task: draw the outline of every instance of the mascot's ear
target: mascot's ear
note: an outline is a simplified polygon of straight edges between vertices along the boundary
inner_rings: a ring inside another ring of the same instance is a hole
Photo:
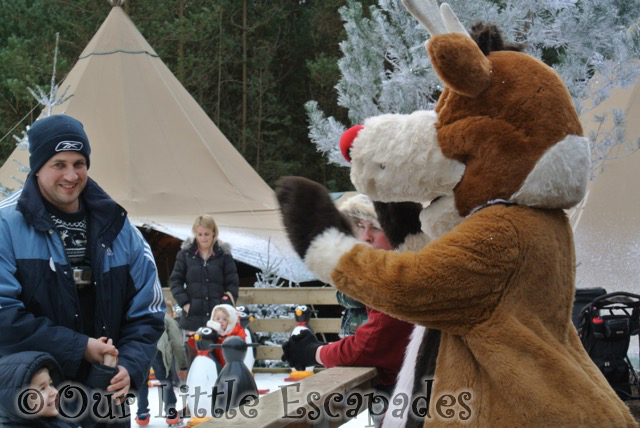
[[[491,63],[472,39],[465,35],[459,34],[445,34],[432,37],[426,44],[433,68],[445,85],[455,92],[468,97],[475,97],[490,85],[492,68]]]
[[[405,7],[423,26],[432,37],[426,44],[434,69],[442,81],[452,90],[464,96],[474,97],[480,93],[488,86],[491,75],[491,64],[465,29],[447,3],[443,3],[438,9],[437,0],[402,0]]]

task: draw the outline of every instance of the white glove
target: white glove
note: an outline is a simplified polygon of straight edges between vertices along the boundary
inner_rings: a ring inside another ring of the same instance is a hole
[[[206,325],[210,328],[217,332],[218,334],[222,334],[222,328],[220,323],[212,320],[208,320]]]

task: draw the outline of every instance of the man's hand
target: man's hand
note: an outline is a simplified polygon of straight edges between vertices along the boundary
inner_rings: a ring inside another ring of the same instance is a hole
[[[288,362],[290,366],[300,371],[304,370],[306,367],[315,365],[317,363],[316,356],[316,349],[325,343],[320,342],[310,330],[303,330],[301,333],[294,335],[282,346],[284,352],[281,360]]]
[[[190,303],[188,303],[183,306],[183,310],[184,310],[186,314],[188,314],[190,309]]]
[[[105,355],[104,353],[102,364],[109,367],[116,367],[118,359],[117,356],[114,356],[110,353],[106,353]],[[113,345],[113,341],[109,338],[107,341],[105,337],[101,337],[99,340],[100,340],[107,344],[108,345]]]
[[[113,344],[105,343],[106,338],[94,339],[96,338],[89,338],[83,354],[83,358],[87,361],[92,364],[97,363],[102,364],[105,355],[108,354],[117,358],[118,352]]]
[[[185,369],[179,370],[181,369],[177,370],[177,375],[179,380],[184,383],[185,381],[186,383],[187,379],[188,371]]]
[[[276,194],[280,208],[284,225],[290,241],[298,254],[303,259],[312,240],[328,228],[334,227],[348,235],[352,235],[352,230],[348,219],[338,211],[327,190],[324,186],[302,177],[282,177],[276,183]]]
[[[108,392],[114,392],[114,399],[116,404],[120,404],[125,400],[130,387],[130,377],[128,372],[126,368],[120,365],[118,367],[118,373],[111,379],[110,384],[107,389]]]

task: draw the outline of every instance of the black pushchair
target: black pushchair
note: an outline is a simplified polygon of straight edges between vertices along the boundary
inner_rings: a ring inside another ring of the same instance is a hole
[[[628,352],[631,336],[638,335],[640,328],[640,295],[624,292],[615,292],[598,296],[583,307],[580,312],[577,325],[578,331],[583,345],[589,355],[621,399],[625,400],[640,399],[639,390],[640,382],[628,356]]]

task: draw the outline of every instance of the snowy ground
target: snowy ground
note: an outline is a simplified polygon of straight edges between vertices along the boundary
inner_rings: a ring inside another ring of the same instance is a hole
[[[159,389],[152,386],[149,390],[149,399],[151,415],[151,420],[148,427],[155,428],[166,427],[165,418],[160,416],[162,413],[162,405],[158,394]],[[257,373],[255,377],[259,389],[268,389],[270,393],[279,389],[280,386],[292,384],[283,380],[290,375],[285,373],[279,374],[273,374]],[[367,412],[365,411],[356,418],[342,425],[342,427],[351,428],[360,428],[371,427],[371,425],[367,425]],[[137,428],[138,426],[135,422],[136,404],[133,404],[130,409],[132,415],[132,427]],[[178,397],[178,410],[182,409],[179,392],[175,390]]]

